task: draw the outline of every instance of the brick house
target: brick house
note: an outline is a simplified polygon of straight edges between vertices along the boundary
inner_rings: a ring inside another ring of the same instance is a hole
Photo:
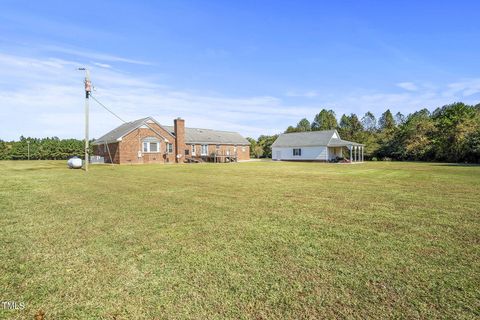
[[[179,163],[199,160],[224,162],[250,160],[250,143],[238,133],[234,132],[193,128],[186,128],[184,119],[176,118],[173,126],[166,126],[159,124],[153,117],[148,117],[122,124],[93,142],[93,155],[104,157],[106,163],[127,164],[158,163]]]

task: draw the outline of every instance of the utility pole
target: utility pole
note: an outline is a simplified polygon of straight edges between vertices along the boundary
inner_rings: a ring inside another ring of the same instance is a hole
[[[85,72],[85,159],[84,170],[88,172],[89,156],[89,98],[91,91],[91,84],[89,71],[88,69],[84,67],[85,68],[80,68],[77,70],[84,70]]]

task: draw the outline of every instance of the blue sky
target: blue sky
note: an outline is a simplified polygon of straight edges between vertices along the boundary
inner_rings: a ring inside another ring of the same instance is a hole
[[[122,118],[131,120],[150,115],[169,125],[176,116],[184,117],[188,126],[240,131],[244,136],[279,133],[303,117],[310,119],[323,108],[332,108],[337,114],[374,112],[377,116],[387,108],[407,114],[424,107],[431,109],[456,101],[480,103],[480,19],[480,1],[174,1],[3,1],[0,12],[0,120],[0,139],[17,139],[20,135],[41,137],[52,136],[81,138],[83,134],[83,75],[75,68],[87,65],[91,70],[96,97],[117,112]],[[121,123],[91,101],[91,136],[96,137]]]

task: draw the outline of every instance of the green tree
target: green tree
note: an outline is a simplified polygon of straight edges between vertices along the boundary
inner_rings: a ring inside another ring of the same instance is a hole
[[[395,115],[395,119],[394,117],[395,123],[398,127],[399,126],[405,123],[406,119],[406,118],[401,112],[397,112]]]
[[[340,119],[339,127],[340,133],[347,132],[350,128],[351,124],[350,123],[350,117],[346,116],[348,115],[343,114]]]
[[[300,132],[311,131],[311,125],[309,121],[305,117],[298,122],[298,123],[296,127],[297,132]]]
[[[0,160],[8,160],[9,158],[9,147],[6,141],[0,140]]]
[[[398,159],[407,160],[432,160],[432,137],[435,131],[435,125],[430,115],[430,113],[427,109],[423,109],[408,116],[404,123],[399,128],[396,138],[392,140],[397,144],[391,149],[395,149],[394,154]]]
[[[473,132],[468,135],[467,138],[465,146],[466,148],[466,152],[465,161],[472,163],[480,163],[480,126],[479,126],[476,131]]]
[[[350,116],[345,115],[342,115],[339,127],[339,132],[342,138],[346,140],[357,140],[360,138],[363,131],[363,127],[362,123],[358,119],[357,115],[352,113]]]
[[[21,136],[19,141],[5,142],[0,142],[0,159],[23,160],[28,159],[28,146],[30,150],[30,160],[45,160],[49,159],[56,160],[67,159],[73,156],[77,156],[82,157],[84,154],[84,143],[82,140],[72,139],[59,139],[58,137],[46,138],[41,139]],[[93,146],[90,144],[90,154],[93,154]]]
[[[263,157],[270,158],[272,157],[272,149],[271,147],[273,143],[278,137],[278,135],[274,135],[270,136],[266,135],[261,135],[258,139],[257,141],[257,145],[261,146],[263,151]]]
[[[256,146],[257,148],[257,144],[256,140],[250,137],[247,137],[246,140],[249,141],[250,145],[250,157],[254,158],[258,158],[255,152]]]
[[[293,127],[294,126],[289,126],[285,131],[285,133],[289,133],[298,132],[297,128]]]
[[[335,114],[333,110],[329,110],[323,109],[316,115],[315,116],[311,126],[312,130],[316,131],[323,130],[330,130],[335,129],[339,126],[338,125]]]
[[[263,148],[261,145],[255,145],[254,150],[253,148],[253,152],[255,156],[255,158],[260,158],[262,157],[264,153]]]
[[[464,161],[468,158],[469,140],[475,133],[478,129],[480,118],[478,112],[474,106],[465,105],[464,103],[455,103],[436,109],[433,113],[433,118],[437,129],[435,137],[436,158],[443,161],[451,161],[455,162]]]
[[[388,108],[381,116],[378,122],[379,128],[381,130],[393,130],[395,127],[395,123],[394,118],[390,110]]]
[[[390,110],[388,108],[381,116],[378,121],[378,131],[376,134],[376,136],[379,146],[378,150],[376,152],[376,156],[380,158],[392,158],[396,152],[398,152],[398,142],[394,139],[399,137],[395,136],[395,130],[396,128],[394,118]]]
[[[365,114],[362,118],[362,124],[365,130],[370,132],[374,132],[375,131],[377,127],[377,123],[376,118],[373,113],[372,113],[369,111],[365,113]]]

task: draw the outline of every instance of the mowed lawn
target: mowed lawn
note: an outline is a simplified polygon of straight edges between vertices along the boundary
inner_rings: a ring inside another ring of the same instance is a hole
[[[480,166],[461,166],[442,164],[376,162],[354,165],[307,163],[257,162],[229,164],[154,165],[132,166],[92,165],[89,172],[67,169],[64,161],[4,162],[0,163],[0,282],[0,300],[26,303],[23,310],[0,310],[0,318],[31,319],[41,309],[47,319],[214,319],[237,318],[272,319],[331,318],[441,318],[472,319],[480,317]]]

